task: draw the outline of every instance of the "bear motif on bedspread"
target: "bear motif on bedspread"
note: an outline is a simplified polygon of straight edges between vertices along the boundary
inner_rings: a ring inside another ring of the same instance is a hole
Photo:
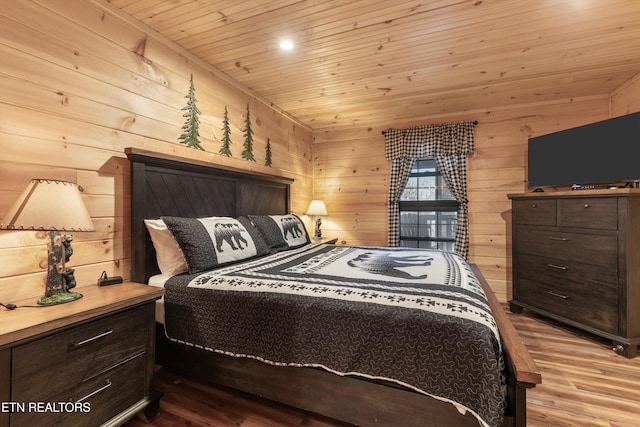
[[[366,252],[348,261],[348,265],[366,271],[376,274],[381,274],[387,276],[398,276],[406,279],[421,278],[427,278],[427,274],[415,274],[401,270],[404,268],[412,268],[416,270],[423,271],[422,267],[430,265],[432,258],[419,255],[402,257],[398,258],[388,254],[384,254],[380,255],[372,252]]]

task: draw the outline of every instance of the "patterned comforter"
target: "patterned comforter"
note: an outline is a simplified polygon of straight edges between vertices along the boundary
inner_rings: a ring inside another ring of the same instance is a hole
[[[278,253],[196,275],[174,276],[165,286],[165,326],[168,339],[238,357],[249,357],[277,365],[319,367],[341,375],[353,375],[391,381],[441,400],[453,403],[461,412],[471,411],[485,427],[501,425],[505,396],[502,353],[498,331],[483,291],[469,267],[461,257],[451,253],[400,248],[355,247],[313,244],[297,249]]]

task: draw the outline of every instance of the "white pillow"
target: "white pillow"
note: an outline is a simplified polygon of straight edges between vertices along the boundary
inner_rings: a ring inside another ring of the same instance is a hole
[[[160,270],[164,275],[174,275],[179,274],[188,270],[187,264],[181,251],[177,243],[172,234],[162,219],[146,219],[144,222],[148,230],[156,252],[157,263]]]

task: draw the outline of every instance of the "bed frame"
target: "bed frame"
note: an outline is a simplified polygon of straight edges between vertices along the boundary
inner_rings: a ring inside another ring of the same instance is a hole
[[[173,343],[166,339],[164,332],[161,328],[157,334],[156,363],[167,367],[183,374],[195,376],[235,389],[352,424],[378,427],[478,426],[478,421],[469,413],[463,415],[452,405],[392,384],[333,374],[320,369],[274,366],[251,359],[236,358]],[[129,148],[125,151],[131,162],[132,248],[132,281],[146,283],[149,277],[159,272],[155,258],[155,252],[143,220],[164,215],[190,217],[214,216],[237,216],[251,214],[281,214],[290,212],[290,179],[248,171],[231,170],[199,161]],[[508,396],[503,426],[526,427],[526,391],[541,382],[541,376],[535,364],[478,268],[472,266],[486,293],[500,331],[506,356]]]

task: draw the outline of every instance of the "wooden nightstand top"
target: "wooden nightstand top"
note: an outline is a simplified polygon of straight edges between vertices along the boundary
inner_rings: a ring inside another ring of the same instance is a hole
[[[9,344],[94,318],[123,309],[155,300],[163,296],[164,289],[130,282],[102,287],[95,285],[80,287],[73,290],[83,294],[82,299],[63,304],[45,307],[20,307],[24,305],[35,305],[39,296],[15,302],[18,308],[11,310],[0,309],[0,348]]]
[[[320,239],[313,239],[312,237],[312,242],[315,243],[321,243],[332,244],[336,244],[338,240],[338,238],[334,238],[324,237]]]

